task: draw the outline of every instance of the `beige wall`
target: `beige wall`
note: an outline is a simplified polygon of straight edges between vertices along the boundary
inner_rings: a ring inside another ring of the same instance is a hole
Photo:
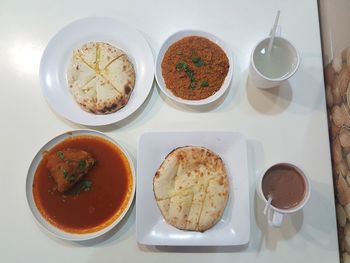
[[[319,8],[321,24],[322,39],[324,58],[324,63],[327,64],[336,56],[343,50],[350,45],[350,0],[319,0]]]

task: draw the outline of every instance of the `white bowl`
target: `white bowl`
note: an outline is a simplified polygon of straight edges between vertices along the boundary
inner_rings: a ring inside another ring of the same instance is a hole
[[[59,238],[67,240],[75,241],[79,241],[91,239],[98,237],[110,230],[120,222],[123,218],[129,209],[132,203],[134,197],[135,191],[136,182],[135,171],[133,163],[130,157],[125,149],[118,143],[109,137],[102,133],[96,131],[90,130],[75,130],[60,135],[52,139],[43,146],[38,152],[34,158],[29,168],[26,181],[26,196],[28,204],[34,218],[39,225],[45,230],[51,234]],[[132,185],[131,194],[126,207],[117,219],[102,229],[98,231],[94,232],[79,234],[81,233],[72,233],[64,231],[58,228],[47,221],[42,215],[38,209],[35,203],[33,195],[33,183],[35,172],[38,166],[42,159],[42,155],[45,151],[49,150],[59,143],[68,138],[83,135],[87,135],[96,136],[104,139],[112,143],[118,147],[125,155],[127,159],[131,169],[131,174],[133,182]]]
[[[160,88],[165,95],[175,101],[187,105],[203,105],[208,104],[216,100],[222,96],[225,92],[229,86],[232,78],[233,72],[233,61],[231,53],[229,48],[227,44],[223,41],[217,37],[209,33],[203,31],[195,30],[184,30],[175,33],[167,38],[161,47],[156,59],[156,69],[155,74],[156,80]],[[225,79],[220,89],[214,94],[207,98],[200,100],[188,100],[180,98],[174,95],[166,86],[163,77],[161,68],[161,64],[165,54],[169,47],[174,43],[183,38],[189,36],[197,36],[204,37],[210,40],[220,46],[225,53],[229,61],[229,70]]]

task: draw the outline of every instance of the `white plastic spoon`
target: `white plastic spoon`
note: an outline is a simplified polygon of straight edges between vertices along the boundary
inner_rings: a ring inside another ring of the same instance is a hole
[[[270,194],[266,204],[263,213],[264,211],[264,215],[266,215],[268,210],[271,205],[272,199],[271,195]]]

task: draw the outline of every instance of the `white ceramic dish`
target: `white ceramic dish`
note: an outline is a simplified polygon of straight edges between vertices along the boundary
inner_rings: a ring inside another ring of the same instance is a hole
[[[109,137],[99,132],[91,130],[74,130],[76,131],[67,132],[56,137],[51,140],[42,147],[38,152],[34,158],[29,168],[26,181],[26,196],[29,207],[36,221],[40,226],[51,234],[59,238],[67,240],[76,241],[86,240],[90,239],[95,238],[105,233],[111,229],[119,223],[125,215],[130,207],[134,198],[136,181],[135,172],[133,164],[131,159],[126,150],[118,143]],[[104,228],[98,231],[91,233],[81,234],[69,233],[62,230],[56,227],[51,224],[42,216],[40,212],[37,208],[33,196],[33,183],[35,172],[39,164],[42,159],[43,152],[48,150],[67,138],[74,136],[80,136],[83,135],[88,135],[97,136],[107,140],[111,142],[121,149],[127,158],[129,162],[131,168],[132,174],[132,178],[133,182],[131,195],[126,207],[119,217],[112,223]]]
[[[126,118],[138,109],[146,99],[152,87],[154,78],[154,64],[152,52],[149,45],[140,32],[121,23],[111,18],[95,17],[97,18],[87,18],[76,21],[66,26],[54,36],[48,44],[41,59],[40,70],[40,80],[43,93],[48,103],[55,112],[67,119],[76,123],[93,126],[105,125],[117,122]],[[67,78],[67,67],[73,50],[90,41],[105,41],[123,50],[129,57],[133,63],[136,75],[135,85],[128,104],[117,112],[105,115],[96,115],[82,110],[74,100],[68,89]]]
[[[234,65],[231,52],[229,47],[224,41],[213,35],[209,33],[203,31],[195,30],[185,30],[174,33],[166,39],[164,43],[161,47],[156,59],[156,68],[155,75],[158,85],[162,91],[166,96],[179,103],[187,105],[205,105],[215,101],[222,96],[230,85],[233,73],[233,67]],[[188,36],[199,36],[204,37],[210,40],[220,46],[226,54],[229,60],[229,65],[230,65],[228,73],[223,83],[221,88],[216,93],[209,97],[205,99],[199,100],[186,100],[175,96],[166,86],[162,75],[161,64],[165,54],[167,50],[172,44],[181,39]]]
[[[138,149],[137,180],[136,211],[136,230],[137,240],[140,244],[151,245],[190,246],[226,246],[241,245],[249,242],[250,231],[249,190],[247,160],[246,143],[245,139],[241,134],[233,132],[148,132],[141,136]],[[169,152],[178,147],[179,146],[203,146],[208,148],[220,155],[224,162],[229,176],[230,184],[230,195],[227,206],[221,219],[216,225],[203,233],[190,231],[184,231],[167,224],[163,218],[156,204],[153,192],[153,176]]]

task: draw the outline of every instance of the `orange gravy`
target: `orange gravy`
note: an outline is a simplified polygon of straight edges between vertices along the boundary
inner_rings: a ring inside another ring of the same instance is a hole
[[[132,196],[132,187],[134,183],[132,179],[132,172],[127,158],[121,150],[110,142],[96,136],[83,135],[66,139],[51,149],[49,153],[54,153],[60,150],[71,148],[80,149],[91,153],[97,162],[93,168],[83,179],[91,181],[92,185],[90,191],[77,193],[59,193],[55,188],[55,183],[46,167],[48,153],[44,153],[43,158],[39,164],[34,176],[33,189],[33,195],[37,207],[44,218],[57,227],[67,232],[76,233],[89,233],[97,231],[111,224],[123,212]]]

